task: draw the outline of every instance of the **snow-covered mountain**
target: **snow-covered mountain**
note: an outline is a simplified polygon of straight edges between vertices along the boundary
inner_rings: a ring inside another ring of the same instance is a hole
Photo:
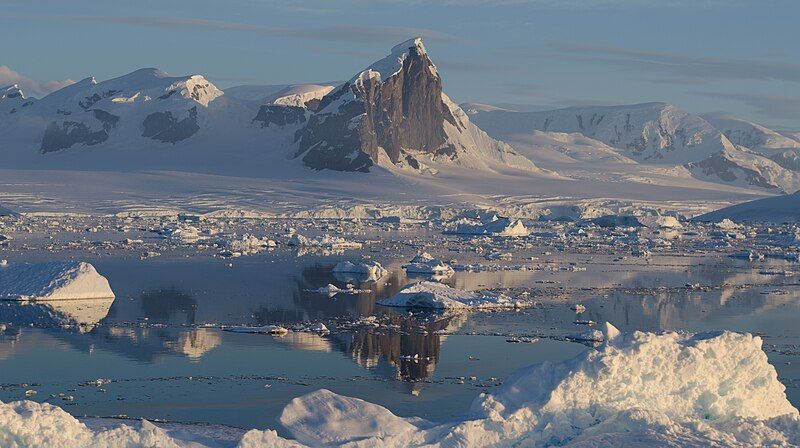
[[[367,171],[375,165],[393,168],[398,167],[425,171],[430,163],[450,163],[476,169],[513,168],[524,170],[536,170],[534,165],[506,144],[492,139],[470,122],[466,114],[443,93],[440,75],[428,55],[421,39],[416,38],[395,46],[389,55],[371,65],[323,97],[316,113],[311,116],[307,125],[297,133],[299,147],[296,153],[306,165],[315,169],[330,169],[344,171]]]
[[[699,179],[788,192],[792,192],[800,187],[800,173],[791,167],[791,155],[785,155],[786,161],[780,159],[778,148],[782,145],[793,148],[790,140],[764,127],[728,117],[716,117],[714,121],[720,128],[702,117],[663,103],[647,103],[627,106],[576,107],[542,112],[518,112],[502,109],[471,106],[467,107],[474,122],[492,136],[513,143],[522,141],[531,145],[531,136],[555,133],[579,134],[615,149],[620,155],[639,164],[683,168]],[[739,144],[734,144],[727,135],[734,137]],[[608,152],[598,144],[598,152]],[[772,148],[771,153],[764,153],[765,148]],[[741,143],[747,143],[757,148],[750,148]]]
[[[800,141],[790,138],[775,131],[759,124],[746,121],[733,116],[722,114],[706,114],[701,116],[726,136],[731,143],[768,154],[776,150],[787,149],[796,149],[800,148]]]
[[[24,109],[0,118],[0,130],[4,139],[13,141],[18,137],[17,149],[26,149],[31,140],[38,141],[38,151],[45,154],[82,146],[93,146],[108,143],[133,143],[140,138],[171,144],[188,139],[199,131],[206,118],[205,111],[211,102],[224,93],[201,76],[171,77],[156,69],[141,69],[127,75],[101,82],[88,78],[61,89],[29,105]],[[12,144],[3,145],[10,148]]]
[[[729,143],[720,132],[703,119],[664,103],[647,103],[628,106],[575,107],[551,111],[537,112],[489,111],[475,113],[471,118],[491,133],[504,134],[515,132],[536,130],[547,132],[579,133],[621,150],[624,155],[636,160],[649,163],[682,164],[703,158],[721,150]]]
[[[0,143],[7,161],[24,159],[29,166],[42,160],[55,166],[85,164],[110,168],[131,163],[143,168],[179,169],[244,164],[246,169],[255,170],[258,165],[277,170],[279,165],[304,166],[317,170],[367,171],[374,165],[417,173],[436,173],[444,165],[491,171],[516,170],[540,172],[531,162],[504,143],[494,140],[471,123],[465,113],[442,92],[441,80],[420,39],[412,39],[393,48],[391,54],[337,87],[326,84],[302,84],[279,86],[244,86],[231,88],[232,95],[224,92],[200,75],[172,77],[157,69],[140,69],[124,76],[100,82],[90,77],[54,92],[37,101],[27,100],[15,85],[4,90],[0,102]]]
[[[18,85],[14,84],[0,89],[0,114],[12,114],[16,113],[25,107],[27,107],[33,104],[34,100],[26,98],[25,94]]]
[[[319,100],[333,89],[338,83],[325,83],[323,84],[299,84],[277,85],[246,85],[230,87],[225,89],[225,94],[238,99],[259,102],[269,104],[274,104],[289,105],[301,107],[305,107],[311,110],[315,110]]]

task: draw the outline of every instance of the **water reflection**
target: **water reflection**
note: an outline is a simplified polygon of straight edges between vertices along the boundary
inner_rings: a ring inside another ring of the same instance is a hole
[[[300,352],[340,353],[361,367],[386,378],[408,382],[414,392],[437,371],[449,333],[473,330],[482,322],[490,322],[488,331],[525,333],[548,332],[556,335],[576,332],[575,315],[566,305],[532,310],[486,314],[412,314],[375,305],[377,301],[395,294],[411,280],[397,264],[388,266],[390,273],[377,281],[331,272],[338,259],[295,259],[266,263],[258,259],[241,261],[232,269],[216,260],[142,263],[110,260],[103,268],[118,295],[116,299],[30,303],[0,302],[0,321],[12,325],[0,333],[0,359],[11,359],[28,326],[45,327],[52,336],[83,352],[105,351],[142,363],[157,363],[165,357],[180,356],[196,362],[229,344],[275,344]],[[738,261],[709,261],[678,257],[661,259],[636,270],[609,264],[580,273],[566,271],[488,272],[459,272],[444,282],[465,289],[498,286],[546,287],[537,282],[551,279],[576,290],[576,299],[588,308],[581,318],[599,322],[610,321],[624,330],[656,330],[722,328],[750,330],[744,320],[776,312],[800,317],[800,294],[792,278],[767,273],[784,269],[783,265],[762,264],[758,269]],[[295,331],[281,338],[253,335],[229,337],[210,325],[287,325],[310,321],[344,325],[330,336]],[[329,283],[343,288],[349,283],[367,292],[329,296],[312,291]],[[357,325],[361,318],[376,315],[380,326]],[[701,289],[681,288],[686,283],[716,286]],[[581,292],[583,285],[594,289]],[[661,291],[653,285],[668,287]]]
[[[155,321],[192,325],[196,324],[196,317],[197,301],[187,292],[182,290],[175,286],[171,286],[167,288],[150,290],[142,293],[140,299],[142,312],[147,319]],[[177,314],[184,318],[176,320]]]
[[[447,337],[446,333],[457,332],[467,319],[467,314],[452,314],[445,316],[425,315],[421,318],[395,314],[390,316],[389,322],[390,330],[359,329],[351,333],[338,334],[334,336],[339,349],[350,354],[356,363],[367,369],[382,370],[385,375],[395,379],[415,382],[424,380],[432,375],[440,358],[440,350]],[[383,368],[382,362],[388,363],[388,368]]]
[[[110,297],[105,299],[85,299],[46,301],[0,301],[0,322],[11,324],[17,326],[56,327],[65,327],[84,332],[90,331],[106,317],[115,299]]]

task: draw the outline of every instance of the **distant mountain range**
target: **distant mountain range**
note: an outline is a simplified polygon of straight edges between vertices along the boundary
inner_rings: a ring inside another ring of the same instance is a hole
[[[519,112],[478,104],[463,105],[474,122],[492,136],[518,146],[532,145],[531,139],[560,134],[576,134],[595,141],[584,141],[584,145],[604,153],[611,151],[635,163],[665,167],[682,167],[700,179],[792,193],[800,188],[800,164],[797,159],[800,152],[800,140],[784,135],[760,125],[728,116],[699,116],[664,103],[646,103],[626,106],[574,107],[544,112]],[[548,146],[541,141],[539,146]]]
[[[38,99],[29,98],[16,85],[0,89],[0,147],[6,167],[25,166],[178,169],[185,167],[247,166],[248,170],[264,166],[263,176],[282,166],[318,170],[369,172],[375,168],[433,177],[443,169],[464,169],[535,177],[541,175],[565,178],[623,170],[629,178],[638,169],[667,177],[692,176],[701,180],[777,192],[793,192],[800,189],[800,137],[793,133],[782,133],[733,117],[717,115],[699,116],[662,103],[601,107],[580,107],[541,112],[519,112],[478,104],[457,105],[443,92],[441,77],[420,39],[412,39],[395,46],[386,57],[361,70],[346,82],[265,86],[242,86],[221,90],[200,75],[172,77],[157,69],[142,69],[101,83],[90,77]]]

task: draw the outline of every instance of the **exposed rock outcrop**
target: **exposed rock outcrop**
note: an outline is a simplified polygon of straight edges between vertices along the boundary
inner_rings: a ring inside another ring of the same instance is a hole
[[[259,122],[262,128],[272,125],[280,127],[286,126],[292,124],[300,124],[306,122],[306,108],[296,106],[274,105],[262,105],[259,110],[256,116],[251,122]]]
[[[441,79],[421,40],[417,38],[393,47],[390,55],[372,65],[322,98],[317,112],[309,118],[309,123],[295,134],[298,147],[296,156],[301,157],[305,164],[314,169],[329,169],[345,171],[368,171],[375,164],[422,169],[427,161],[444,161],[467,162],[475,167],[486,167],[489,160],[505,164],[498,150],[508,156],[516,156],[515,168],[534,169],[533,164],[515,153],[512,149],[475,132],[465,114],[443,94]],[[476,141],[476,136],[485,138],[482,142]],[[471,152],[473,157],[460,157]]]

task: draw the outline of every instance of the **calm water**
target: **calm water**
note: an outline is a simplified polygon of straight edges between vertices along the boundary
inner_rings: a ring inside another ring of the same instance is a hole
[[[112,301],[82,301],[41,304],[0,303],[0,321],[8,324],[0,336],[0,401],[24,399],[26,389],[39,392],[28,399],[56,403],[76,415],[149,417],[185,422],[220,423],[243,427],[274,428],[280,411],[293,397],[322,388],[376,402],[401,415],[416,415],[439,422],[460,416],[480,391],[489,391],[517,368],[543,361],[568,359],[588,347],[560,339],[584,329],[568,306],[582,302],[588,310],[579,318],[611,322],[624,330],[693,330],[730,329],[764,334],[766,352],[786,384],[791,401],[800,405],[798,359],[800,355],[800,296],[796,276],[779,274],[793,266],[776,262],[756,264],[721,258],[655,257],[648,262],[587,255],[562,256],[560,263],[572,262],[587,268],[585,272],[557,270],[458,273],[446,283],[466,289],[503,287],[531,291],[543,304],[525,311],[470,314],[433,314],[390,309],[374,304],[413,280],[405,277],[397,262],[388,264],[393,274],[375,284],[335,275],[330,270],[338,260],[357,259],[359,255],[295,257],[280,251],[229,261],[209,258],[161,257],[142,261],[134,257],[105,257],[89,260],[108,278],[118,298]],[[319,320],[334,330],[328,335],[293,332],[284,337],[224,332],[221,325],[292,324]],[[349,281],[372,292],[331,297],[310,291],[330,283],[343,287]],[[87,324],[84,332],[58,326],[64,317]],[[541,336],[537,343],[508,343],[509,335]],[[377,316],[381,325],[373,328],[358,322],[364,316]],[[700,289],[685,288],[686,283],[702,285]],[[417,353],[419,360],[403,359]]]

